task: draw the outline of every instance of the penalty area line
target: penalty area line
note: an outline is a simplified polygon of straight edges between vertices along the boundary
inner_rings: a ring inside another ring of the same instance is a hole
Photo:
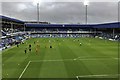
[[[61,59],[59,60],[34,60],[30,62],[58,62],[69,61],[73,61],[73,59],[62,59],[64,60]]]
[[[77,80],[79,80],[79,78],[83,78],[90,77],[88,78],[93,77],[116,77],[120,75],[120,74],[105,74],[101,75],[86,75],[80,76],[76,76]]]
[[[18,79],[19,80],[20,80],[24,73],[30,64],[31,62],[30,60],[22,72]]]
[[[113,58],[101,57],[92,57],[94,58],[90,57],[77,57],[79,58],[74,58],[74,60],[115,60],[120,59],[120,58]]]
[[[105,59],[93,59],[95,58],[91,59],[80,58],[82,59],[73,58],[75,59],[62,59],[58,60],[60,59],[52,60],[34,60],[30,62],[58,62],[71,61],[89,61],[102,60],[118,60],[116,58],[114,59],[115,58]]]

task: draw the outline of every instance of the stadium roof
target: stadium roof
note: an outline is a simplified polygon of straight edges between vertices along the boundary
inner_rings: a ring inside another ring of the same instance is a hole
[[[116,22],[112,23],[108,23],[104,24],[106,23],[102,24],[98,24],[93,26],[95,28],[120,28],[120,22]]]
[[[4,16],[1,16],[0,14],[0,19],[5,19],[11,21],[17,22],[19,23],[23,23],[25,22],[17,19],[16,19]]]
[[[120,28],[120,24],[119,26],[120,23],[116,22],[115,23],[111,23],[97,24],[90,24],[86,25],[78,24],[32,24],[26,23],[26,27],[33,27],[37,28],[44,27],[67,27],[65,28],[70,27],[74,27],[87,28]]]
[[[0,19],[5,19],[11,21],[12,21],[20,23],[25,23],[26,27],[33,27],[37,28],[44,27],[51,27],[49,28],[54,27],[52,28],[59,27],[64,27],[62,28],[67,27],[65,28],[70,27],[72,28],[73,27],[88,28],[120,28],[120,22],[109,23],[99,24],[86,24],[88,25],[82,24],[45,24],[31,23],[26,23],[23,21],[17,19],[11,18],[5,16],[1,16],[0,14]]]

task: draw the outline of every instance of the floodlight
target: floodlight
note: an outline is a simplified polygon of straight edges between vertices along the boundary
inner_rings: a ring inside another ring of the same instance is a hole
[[[37,5],[39,2],[39,6],[40,5],[42,1],[40,0],[34,0],[33,3],[33,5]]]
[[[85,0],[84,3],[84,5],[87,5],[85,6],[89,5],[89,1],[87,0]]]

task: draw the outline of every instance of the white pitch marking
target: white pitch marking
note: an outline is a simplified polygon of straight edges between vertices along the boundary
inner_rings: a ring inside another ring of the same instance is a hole
[[[120,58],[113,58],[116,59],[120,59]]]
[[[120,74],[105,74],[103,75],[89,75],[77,76],[78,78],[81,77],[101,77],[114,76],[118,76]]]
[[[76,60],[78,59],[74,59],[72,60]]]
[[[98,58],[94,59],[95,58],[91,59],[87,59],[83,58],[79,59],[78,57],[78,59],[76,58],[74,59],[65,59],[61,60],[63,59],[57,60],[35,60],[30,62],[57,62],[70,61],[88,61],[101,60],[113,60],[111,59],[116,60],[115,58],[103,59],[96,59]]]
[[[26,70],[31,62],[30,60],[28,63],[19,77],[18,80],[20,80],[20,79],[23,75]]]
[[[99,60],[113,60],[111,59],[116,60],[112,58],[110,59],[76,59],[79,60],[85,60],[83,61],[92,60],[90,61]]]
[[[77,80],[79,80],[79,76],[76,76]]]
[[[75,59],[78,60],[107,60],[116,59],[120,59],[118,58],[114,58],[104,57],[97,56],[99,57],[91,57],[87,56],[89,57],[82,57],[74,58],[75,61]],[[102,59],[103,57],[104,59]],[[91,58],[92,59],[90,59],[90,58]],[[100,58],[101,58],[101,59],[100,59]]]
[[[58,62],[69,61],[73,61],[73,59],[62,59],[64,60],[60,59],[62,60],[40,60],[30,61],[33,62]]]

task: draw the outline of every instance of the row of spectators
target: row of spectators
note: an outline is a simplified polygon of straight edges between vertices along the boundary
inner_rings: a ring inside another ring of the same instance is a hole
[[[33,38],[51,38],[49,37],[54,38],[64,38],[71,37],[75,38],[80,37],[93,37],[93,35],[91,34],[31,34],[30,36]]]
[[[80,29],[76,29],[64,28],[29,28],[26,30],[31,31],[40,31],[44,32],[49,31],[80,31]],[[83,30],[82,29],[82,31],[83,31]]]
[[[118,34],[118,33],[113,35],[113,33],[103,33],[98,36],[101,37],[104,39],[112,40],[116,41],[117,39],[117,42],[120,38],[120,34]]]
[[[61,29],[57,28],[59,29],[49,28],[51,29],[43,28],[44,29],[40,28],[35,28],[37,29],[33,28],[35,29],[27,29],[27,31],[35,32],[38,33],[36,32],[47,33],[54,33],[52,32],[57,33],[61,33],[74,32],[87,32],[85,31],[90,32],[90,30],[78,29],[71,29],[67,28],[65,29]]]
[[[1,39],[0,44],[0,50],[3,50],[8,48],[14,45],[16,45],[20,43],[25,42],[23,41],[27,39],[27,37],[23,36],[15,36],[11,38],[6,38],[8,37]]]
[[[15,29],[13,30],[9,28],[3,28],[1,31],[3,36],[9,34],[19,32],[19,30]]]

